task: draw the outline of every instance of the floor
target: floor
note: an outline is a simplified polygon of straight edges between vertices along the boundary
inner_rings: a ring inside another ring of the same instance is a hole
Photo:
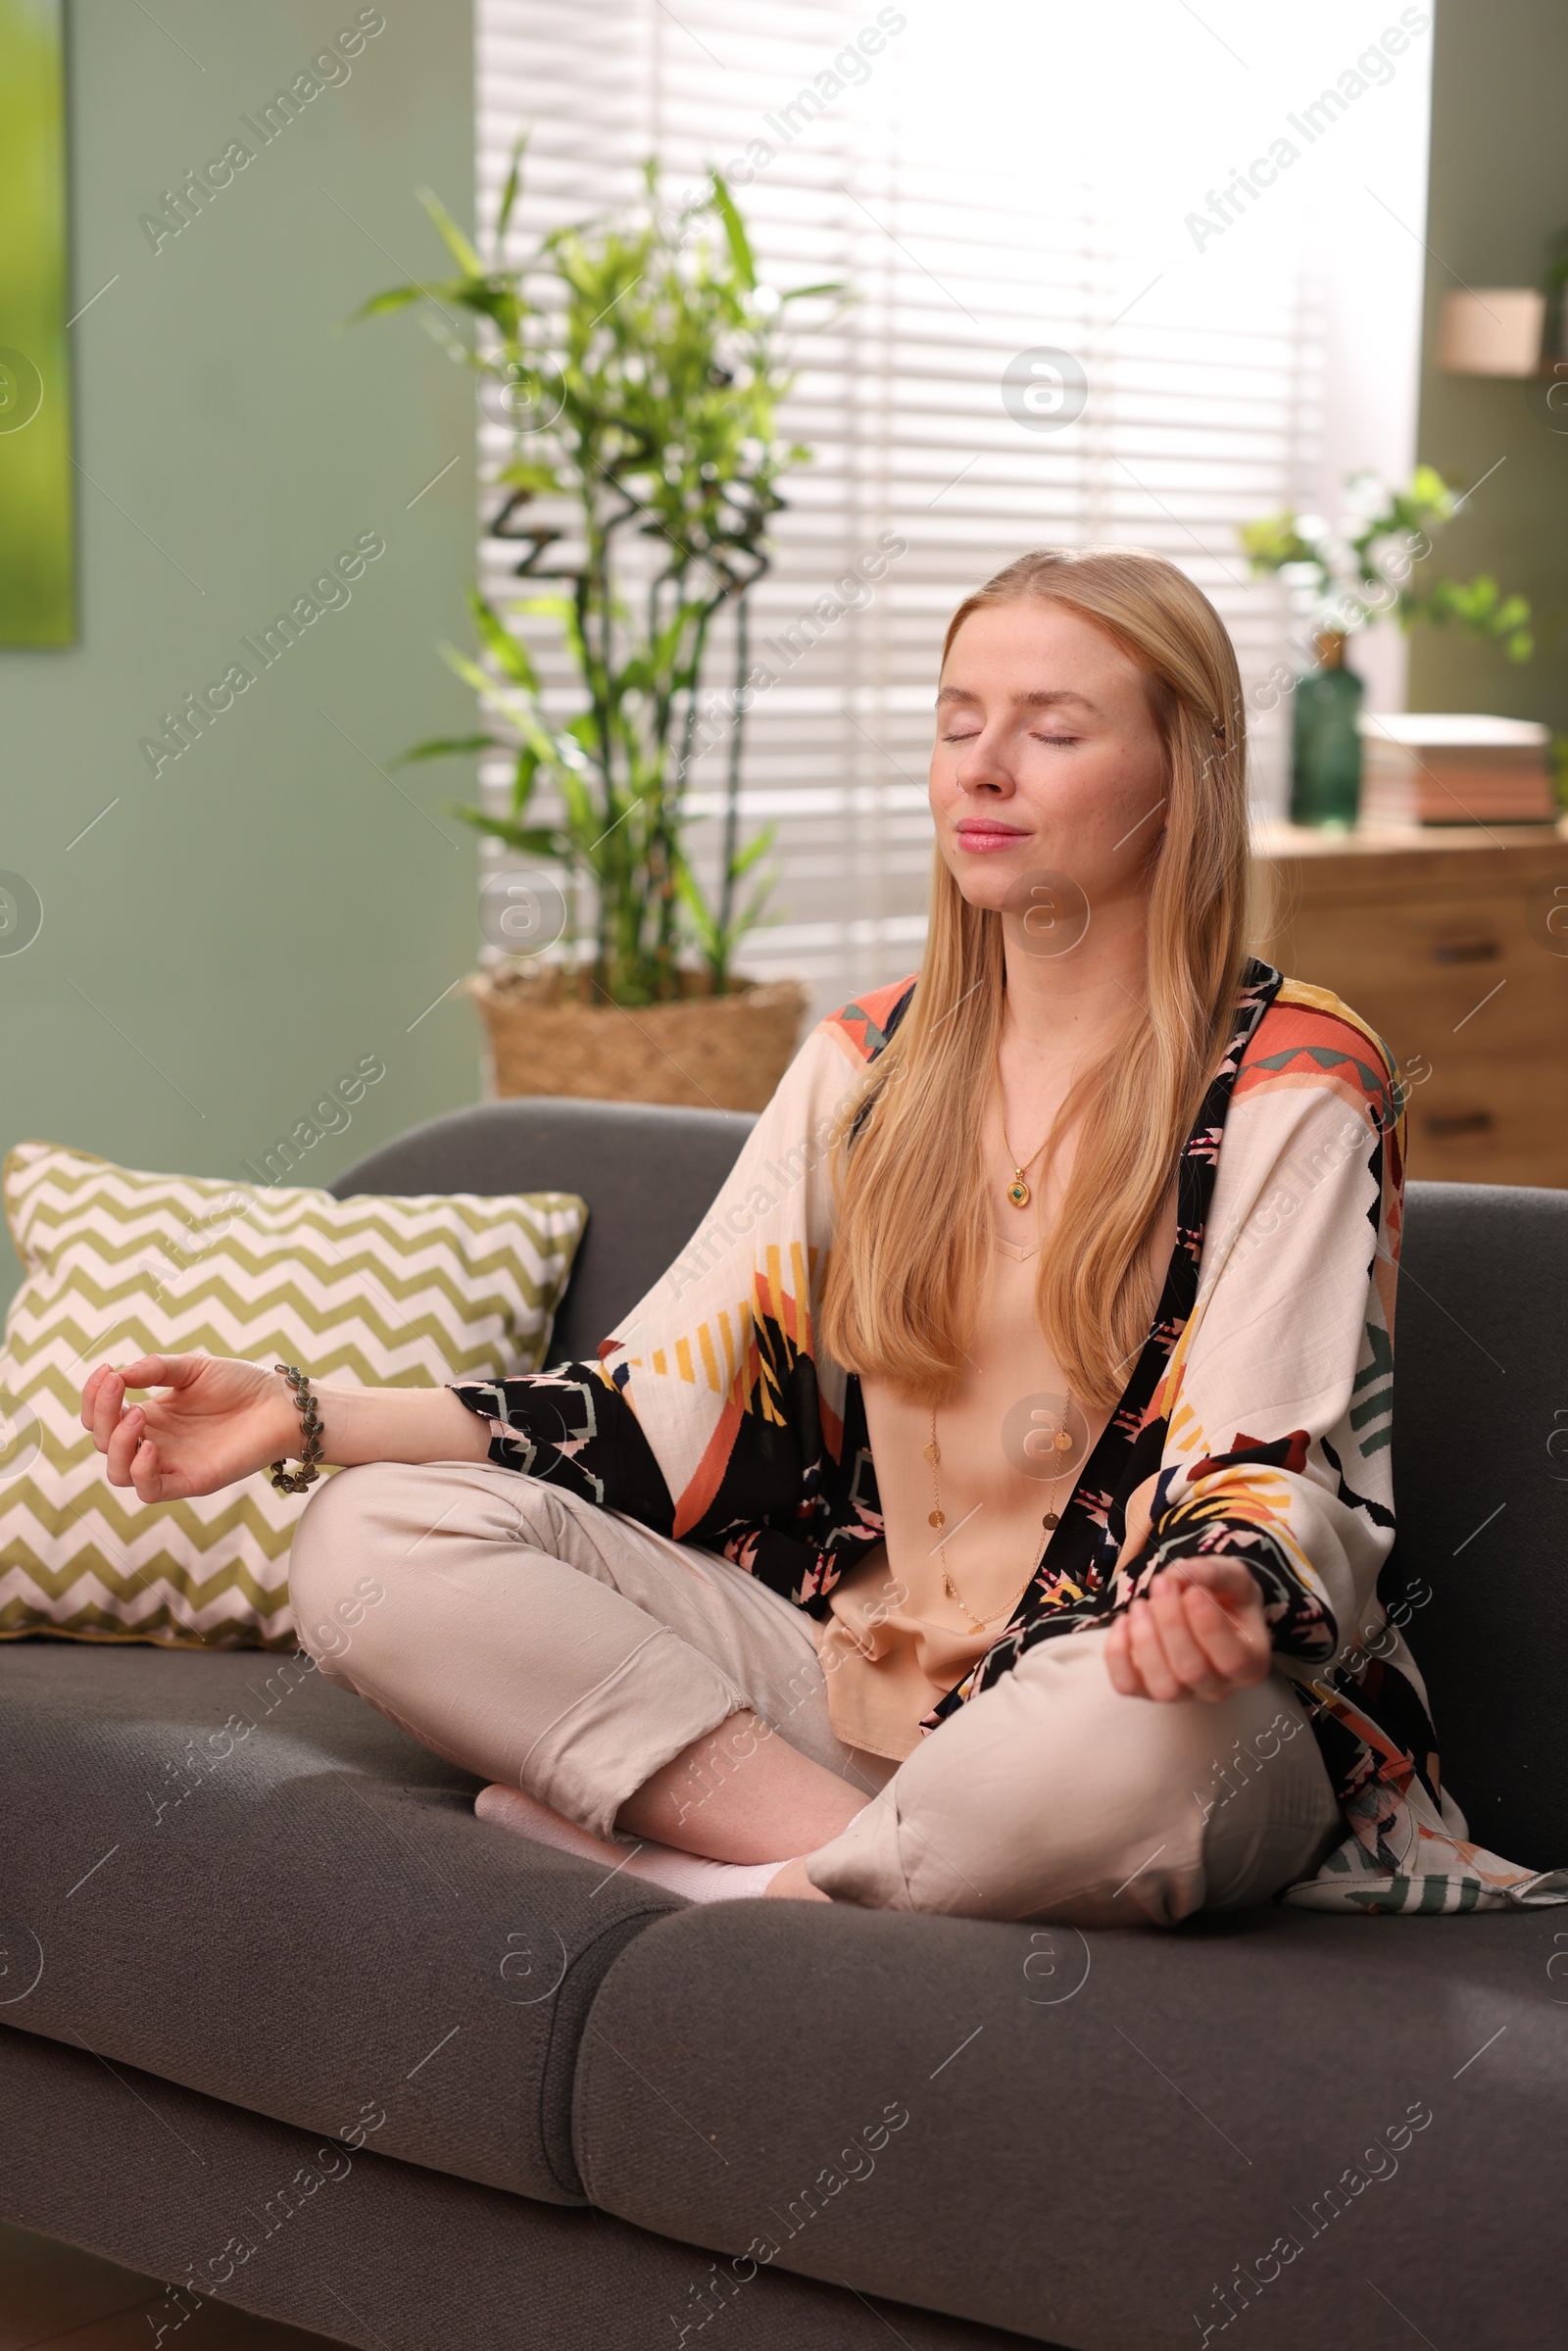
[[[255,2317],[211,2299],[198,2302],[167,2285],[72,2247],[0,2223],[0,2351],[37,2351],[46,2343],[52,2351],[154,2351],[161,2341],[174,2351],[323,2351],[327,2338]]]

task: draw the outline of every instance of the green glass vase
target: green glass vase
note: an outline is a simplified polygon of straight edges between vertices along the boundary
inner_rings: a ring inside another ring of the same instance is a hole
[[[1364,690],[1363,681],[1345,665],[1345,635],[1325,630],[1314,639],[1319,664],[1298,680],[1294,707],[1291,820],[1298,825],[1348,831],[1358,821],[1363,756],[1358,724]]]

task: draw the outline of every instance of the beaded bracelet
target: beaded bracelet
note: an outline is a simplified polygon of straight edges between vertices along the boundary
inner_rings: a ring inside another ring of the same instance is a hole
[[[317,1465],[321,1455],[322,1425],[318,1415],[317,1400],[311,1391],[307,1377],[298,1367],[279,1363],[273,1369],[288,1382],[301,1416],[305,1442],[301,1454],[302,1466],[298,1472],[290,1472],[282,1458],[270,1463],[270,1480],[276,1491],[285,1494],[303,1493],[320,1476]]]

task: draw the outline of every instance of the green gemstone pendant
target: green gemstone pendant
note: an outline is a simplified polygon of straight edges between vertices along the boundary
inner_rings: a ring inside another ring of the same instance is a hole
[[[1015,1207],[1022,1208],[1028,1205],[1031,1198],[1030,1188],[1019,1174],[1007,1190],[1006,1197]]]

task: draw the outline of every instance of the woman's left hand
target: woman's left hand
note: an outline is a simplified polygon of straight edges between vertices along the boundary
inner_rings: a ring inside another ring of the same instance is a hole
[[[1258,1587],[1249,1571],[1237,1560],[1214,1555],[1176,1561],[1155,1575],[1149,1592],[1112,1621],[1105,1642],[1105,1664],[1113,1687],[1120,1694],[1165,1701],[1194,1695],[1211,1702],[1264,1680],[1271,1668],[1272,1650]]]

